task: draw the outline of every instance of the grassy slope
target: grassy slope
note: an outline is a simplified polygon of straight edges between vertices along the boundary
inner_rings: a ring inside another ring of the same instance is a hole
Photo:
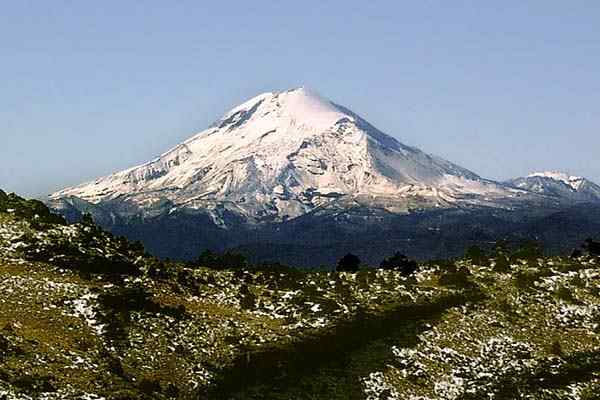
[[[12,213],[0,213],[0,398],[165,399],[169,398],[242,399],[405,399],[530,398],[592,398],[600,389],[600,285],[599,260],[584,257],[575,261],[558,258],[517,262],[507,269],[458,261],[455,266],[423,265],[415,276],[408,279],[393,271],[346,273],[275,271],[218,271],[161,263],[141,254],[139,250],[88,226],[38,225]]]

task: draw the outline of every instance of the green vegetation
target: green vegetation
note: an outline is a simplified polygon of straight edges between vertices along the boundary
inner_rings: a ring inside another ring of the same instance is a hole
[[[396,252],[393,256],[385,259],[380,263],[380,268],[385,269],[396,269],[400,271],[405,275],[410,275],[417,271],[418,266],[416,261],[410,260],[404,255],[398,252]]]
[[[342,272],[356,272],[359,270],[361,262],[358,256],[353,254],[349,253],[343,257],[339,260],[337,265],[336,270]]]
[[[589,253],[576,258],[546,257],[532,244],[512,251],[500,244],[490,251],[471,249],[463,259],[415,264],[398,253],[378,269],[357,269],[361,261],[351,260],[336,272],[291,270],[280,266],[254,268],[237,255],[204,253],[196,263],[182,264],[160,261],[145,254],[142,247],[102,231],[87,217],[80,224],[67,225],[34,203],[0,191],[0,278],[0,399],[334,399],[594,399],[600,391],[600,259]]]
[[[26,200],[14,194],[15,193],[7,194],[0,189],[0,213],[6,213],[11,214],[18,218],[28,219],[33,228],[42,228],[51,224],[67,224],[61,216],[51,213],[49,209],[41,202],[37,200]]]

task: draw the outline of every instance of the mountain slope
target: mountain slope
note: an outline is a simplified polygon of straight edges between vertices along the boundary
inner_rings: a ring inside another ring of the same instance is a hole
[[[514,179],[507,183],[517,188],[562,200],[569,200],[577,202],[600,202],[600,186],[582,177],[574,176],[565,173],[551,171],[553,172],[539,172],[533,173],[527,176]]]
[[[184,208],[208,211],[217,225],[228,225],[228,212],[248,223],[285,221],[335,203],[352,203],[357,200],[393,212],[405,212],[411,207],[451,207],[460,204],[484,203],[514,197],[519,191],[482,179],[474,173],[440,158],[405,145],[379,131],[357,115],[305,89],[301,88],[280,93],[264,93],[233,109],[210,127],[150,162],[77,187],[65,189],[51,196],[53,200],[75,197],[93,204],[116,202],[133,207],[127,211],[119,210],[118,214],[141,212],[147,215]]]

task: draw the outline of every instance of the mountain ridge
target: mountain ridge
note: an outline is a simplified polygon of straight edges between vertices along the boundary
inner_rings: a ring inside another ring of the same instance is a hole
[[[589,180],[583,177],[571,175],[563,172],[553,171],[546,171],[544,172],[535,172],[523,177],[516,178],[508,181],[509,185],[532,192],[560,199],[568,199],[575,202],[600,202],[600,186]]]

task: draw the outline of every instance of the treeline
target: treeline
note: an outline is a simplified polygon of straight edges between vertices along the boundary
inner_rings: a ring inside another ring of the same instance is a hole
[[[473,264],[484,265],[494,264],[496,270],[509,270],[511,265],[521,260],[533,263],[545,257],[542,245],[533,241],[526,241],[516,246],[511,246],[505,241],[498,241],[489,250],[478,246],[469,246],[462,258],[470,260]],[[214,269],[278,270],[295,270],[295,268],[278,263],[271,263],[253,264],[243,255],[230,250],[220,254],[206,249],[194,260],[188,263],[188,268],[203,267]],[[398,251],[381,261],[377,268],[387,270],[396,270],[407,276],[412,274],[419,268],[416,260],[410,258]],[[358,272],[359,270],[372,269],[373,267],[365,265],[357,255],[349,253],[338,260],[334,270],[341,272]],[[586,255],[600,256],[600,243],[590,238],[585,241],[580,247],[572,252],[571,257],[576,258]],[[454,262],[454,260],[434,260],[429,263],[448,265]],[[321,267],[325,270],[329,268]]]
[[[204,250],[196,259],[186,264],[191,268],[200,267],[204,267],[214,269],[237,269],[260,270],[295,270],[297,269],[280,263],[270,263],[252,264],[244,255],[231,251],[226,251],[222,253],[214,252],[210,250]],[[398,270],[404,274],[409,275],[416,271],[418,266],[417,261],[411,259],[397,251],[395,254],[385,259],[380,263],[379,268],[389,270]],[[345,272],[356,272],[362,269],[371,268],[362,264],[360,258],[354,254],[348,253],[339,260],[336,266],[336,271]],[[329,268],[323,267],[321,269],[325,270]]]

